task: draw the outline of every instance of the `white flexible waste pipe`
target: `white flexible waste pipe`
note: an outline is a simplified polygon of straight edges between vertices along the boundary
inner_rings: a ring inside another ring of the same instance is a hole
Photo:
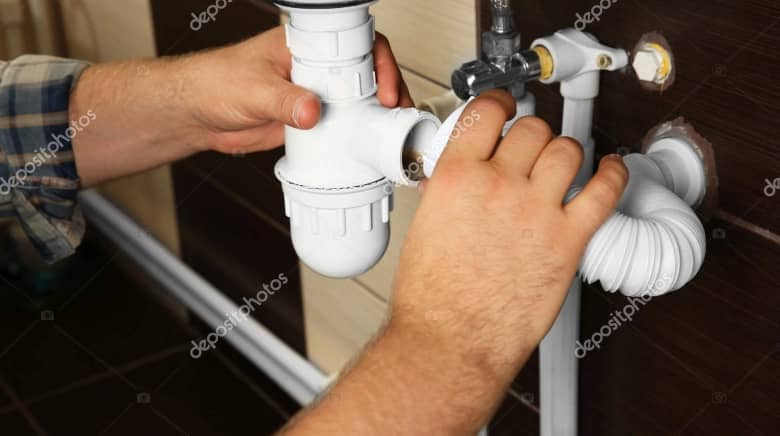
[[[646,293],[657,296],[679,289],[691,281],[701,268],[706,250],[706,239],[703,226],[692,208],[701,198],[705,189],[702,163],[691,146],[681,139],[662,137],[650,146],[647,154],[631,154],[624,159],[630,175],[629,182],[615,213],[597,232],[588,245],[580,267],[581,277],[589,283],[601,282],[605,290],[613,292],[619,290],[629,297]],[[466,104],[450,115],[432,142],[418,151],[422,155],[425,175],[431,177],[442,154],[465,109]],[[571,106],[577,109],[564,112],[569,116],[590,119],[588,115],[579,115],[590,110],[593,106],[584,103]],[[567,120],[563,126],[580,127],[580,134],[590,134],[587,124]],[[589,170],[585,165],[578,178],[587,179]],[[581,190],[574,187],[568,198],[573,198]],[[572,136],[574,132],[563,131],[564,135]]]
[[[624,161],[629,171],[629,183],[615,214],[600,228],[588,245],[580,267],[580,276],[588,283],[600,282],[605,290],[612,292],[619,290],[627,296],[638,296],[644,294],[658,296],[681,288],[691,281],[701,268],[706,250],[705,231],[699,219],[689,205],[671,190],[673,181],[665,177],[663,168],[668,167],[666,160],[676,156],[651,152],[646,155],[635,154],[625,157]]]

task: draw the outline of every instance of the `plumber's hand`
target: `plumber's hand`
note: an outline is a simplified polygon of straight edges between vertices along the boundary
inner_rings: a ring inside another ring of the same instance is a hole
[[[598,172],[581,194],[564,207],[563,200],[582,162],[582,148],[572,139],[555,137],[543,120],[529,117],[518,122],[504,139],[500,140],[503,124],[514,115],[514,102],[508,94],[496,91],[474,100],[465,111],[461,123],[461,134],[450,142],[425,190],[423,199],[407,238],[397,275],[390,330],[413,331],[412,337],[429,337],[429,344],[438,344],[496,377],[510,380],[552,325],[559,311],[588,241],[613,211],[627,183],[627,170],[618,156],[603,158]]]
[[[306,129],[314,127],[320,116],[320,101],[314,94],[290,83],[291,55],[286,46],[284,29],[279,27],[239,44],[197,55],[191,60],[195,94],[199,100],[194,105],[194,116],[203,128],[204,147],[228,153],[257,151],[273,148],[283,143],[283,124]],[[387,39],[382,34],[377,34],[374,53],[378,84],[378,98],[387,107],[411,107],[413,104]]]
[[[240,154],[271,149],[283,144],[283,125],[288,124],[305,129],[314,127],[320,116],[320,103],[315,95],[290,83],[291,57],[285,43],[284,30],[280,27],[235,45],[180,57],[135,60],[92,65],[84,71],[70,96],[69,118],[75,120],[87,113],[94,113],[97,117],[74,141],[75,158],[83,187],[90,187],[109,180],[154,168],[202,151],[213,150],[231,154]],[[413,105],[386,38],[378,34],[374,51],[378,85],[378,98],[386,107]]]
[[[516,124],[506,138],[499,139],[505,122],[513,116],[515,102],[510,95],[496,90],[470,102],[459,124],[460,135],[452,138],[425,190],[424,196],[403,249],[395,285],[390,319],[382,333],[371,342],[320,403],[297,417],[280,433],[286,436],[305,436],[317,434],[428,435],[475,435],[495,413],[514,377],[552,324],[560,308],[588,240],[612,212],[627,183],[627,171],[618,157],[604,158],[597,174],[575,200],[563,207],[564,198],[583,160],[580,146],[568,138],[554,139],[548,125],[536,118],[525,118]]]

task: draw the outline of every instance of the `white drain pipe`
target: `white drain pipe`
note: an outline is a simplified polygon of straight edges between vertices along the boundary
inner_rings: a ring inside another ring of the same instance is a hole
[[[618,70],[629,63],[626,51],[605,47],[590,35],[568,28],[549,37],[533,41],[532,47],[547,51],[554,69],[541,81],[548,84],[560,82],[560,92],[564,99],[562,135],[576,139],[583,147],[583,165],[575,180],[576,185],[584,186],[592,176],[594,167],[595,143],[592,137],[593,111],[599,91],[600,70]],[[568,436],[577,434],[578,400],[578,363],[573,351],[579,338],[579,329],[581,298],[581,281],[576,277],[571,285],[564,303],[556,321],[540,345],[540,431],[542,436]]]
[[[293,245],[302,261],[314,270],[324,275],[337,278],[354,277],[367,271],[381,259],[389,243],[389,223],[394,184],[415,185],[413,177],[404,166],[404,152],[432,138],[441,123],[433,114],[412,109],[389,109],[382,106],[375,97],[377,90],[373,54],[375,32],[374,21],[368,10],[374,0],[297,0],[275,2],[291,16],[286,28],[287,44],[293,56],[291,77],[293,82],[317,94],[322,100],[322,118],[310,131],[287,127],[285,132],[286,156],[278,162],[275,172],[283,187],[287,215],[290,219]]]
[[[580,269],[580,276],[589,283],[601,282],[603,289],[612,292],[619,290],[625,295],[638,297],[645,294],[655,297],[682,288],[696,276],[702,266],[706,250],[706,237],[703,225],[691,207],[696,205],[704,198],[706,183],[703,164],[691,144],[681,138],[661,137],[652,142],[646,155],[632,154],[624,158],[630,176],[629,183],[616,212],[599,230],[588,245]]]

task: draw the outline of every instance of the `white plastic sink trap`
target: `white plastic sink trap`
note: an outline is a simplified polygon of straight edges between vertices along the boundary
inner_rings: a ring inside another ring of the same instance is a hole
[[[428,141],[436,132],[441,122],[432,114],[414,109],[387,109],[376,100],[377,87],[372,53],[375,33],[373,17],[368,12],[369,2],[344,7],[322,8],[339,2],[297,1],[292,7],[279,4],[290,13],[290,21],[286,28],[288,46],[293,56],[291,81],[316,93],[322,99],[322,117],[317,126],[309,131],[286,127],[286,156],[278,162],[275,172],[283,186],[286,214],[290,218],[292,242],[301,260],[314,270],[326,276],[341,278],[354,277],[367,271],[379,261],[387,248],[390,232],[389,222],[395,184],[414,185],[403,168],[403,151]]]

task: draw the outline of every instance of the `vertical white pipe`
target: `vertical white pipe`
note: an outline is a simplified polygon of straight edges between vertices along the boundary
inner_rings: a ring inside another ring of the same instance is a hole
[[[540,435],[545,436],[572,436],[577,434],[578,388],[578,364],[574,351],[579,333],[579,317],[581,301],[581,282],[576,278],[570,287],[563,307],[552,329],[541,343],[540,350]]]
[[[594,106],[594,99],[579,99],[565,98],[564,105],[562,135],[576,139],[582,145],[584,153],[583,165],[575,181],[575,185],[583,187],[592,176],[594,167],[595,146],[592,136],[592,129]]]
[[[578,404],[578,362],[574,352],[579,335],[579,329],[581,298],[581,282],[577,276],[572,283],[563,307],[551,330],[543,340],[540,347],[540,428],[542,436],[572,436],[577,434]],[[594,142],[591,137],[594,99],[577,99],[565,98],[562,135],[573,138],[580,142],[584,149],[584,157],[583,166],[577,176],[576,183],[582,185],[593,176]]]

